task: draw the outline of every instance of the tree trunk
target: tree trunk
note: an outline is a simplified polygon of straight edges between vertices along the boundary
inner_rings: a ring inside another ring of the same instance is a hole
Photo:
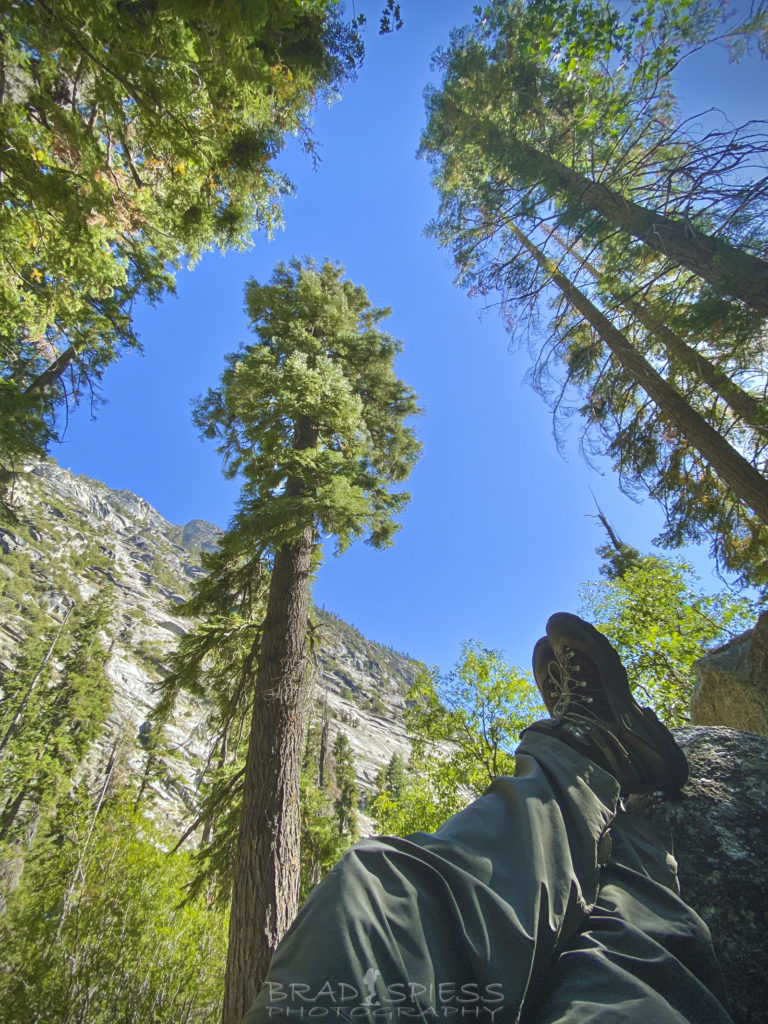
[[[326,780],[326,771],[328,756],[329,732],[329,717],[327,693],[324,704],[318,760],[317,782],[317,786],[322,792],[325,788]]]
[[[85,887],[86,873],[90,864],[90,860],[86,861],[96,822],[111,783],[117,762],[117,752],[124,735],[122,732],[117,734],[105,769],[105,776],[91,818],[87,834],[83,843],[78,845],[78,862],[63,900],[56,931],[56,940],[57,944],[60,939],[62,928],[73,906],[73,900],[76,888],[79,882],[82,891]]]
[[[26,389],[26,393],[45,390],[58,380],[71,363],[77,358],[77,350],[72,346],[70,346],[59,354],[55,360],[40,374],[30,382]]]
[[[768,314],[768,262],[744,251],[721,239],[703,234],[685,220],[675,220],[636,204],[603,184],[593,181],[526,143],[515,141],[515,148],[535,169],[532,175],[567,200],[573,200],[600,214],[617,227],[713,285],[723,294],[739,298],[762,314]]]
[[[302,711],[305,698],[306,648],[313,528],[306,528],[299,539],[282,545],[275,554],[266,615],[259,643],[253,712],[247,759],[230,920],[223,1024],[239,1024],[258,993],[275,947],[295,916],[298,904],[300,872],[300,834],[299,789],[302,747]]]
[[[691,346],[682,338],[667,327],[665,323],[651,311],[648,306],[630,297],[617,299],[614,295],[615,301],[632,313],[644,327],[658,339],[666,350],[670,359],[692,371],[716,394],[721,397],[746,424],[764,436],[768,435],[768,408],[753,395],[745,391],[723,370]],[[574,254],[584,268],[599,282],[602,276],[598,268],[579,254]],[[572,250],[556,231],[547,231],[567,252]]]
[[[644,305],[632,299],[625,299],[620,301],[663,345],[672,361],[689,369],[715,393],[720,396],[745,423],[763,436],[768,435],[768,411],[760,401],[744,390],[723,371],[672,331]]]
[[[21,789],[13,800],[8,801],[0,816],[0,842],[4,841],[10,830],[18,814],[29,788],[28,782],[23,784]]]
[[[556,266],[546,255],[517,228],[509,224],[515,236],[549,274],[555,284],[566,298],[596,330],[620,364],[631,373],[657,406],[664,417],[676,426],[689,442],[712,467],[721,479],[764,523],[768,523],[768,481],[698,413],[685,400],[645,359],[610,321]]]

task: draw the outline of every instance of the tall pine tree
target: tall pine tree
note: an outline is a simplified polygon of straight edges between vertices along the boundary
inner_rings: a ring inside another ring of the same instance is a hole
[[[442,205],[430,230],[453,253],[461,282],[474,295],[500,294],[506,325],[513,332],[545,308],[551,311],[547,336],[533,335],[531,379],[550,400],[558,423],[578,412],[583,418],[582,449],[588,457],[609,455],[628,491],[646,490],[662,504],[667,518],[661,541],[671,545],[710,537],[715,558],[750,582],[768,583],[768,464],[765,333],[768,310],[768,184],[761,169],[768,144],[759,124],[702,131],[682,119],[673,92],[673,72],[682,59],[721,32],[739,27],[713,3],[643,2],[624,12],[598,0],[492,0],[436,59],[443,76],[441,86],[428,92],[428,123],[421,150],[431,162]],[[747,35],[765,25],[762,17],[740,26]]]
[[[0,680],[3,693],[0,714],[0,862],[31,845],[41,821],[51,816],[68,792],[80,766],[103,725],[111,705],[112,687],[104,669],[110,653],[103,638],[112,615],[112,594],[103,590],[73,609],[61,623],[53,625],[39,637],[31,637],[20,652],[15,667]]]
[[[338,731],[332,747],[336,793],[334,807],[340,835],[349,837],[352,842],[358,835],[356,812],[359,795],[354,765],[354,758],[351,745],[344,731]]]
[[[323,539],[334,536],[339,551],[361,536],[376,548],[389,545],[397,528],[395,517],[406,506],[408,495],[392,488],[406,478],[421,448],[405,419],[418,411],[415,395],[396,375],[393,363],[401,345],[378,326],[389,311],[372,307],[364,290],[344,278],[341,266],[294,260],[277,266],[269,283],[250,282],[246,289],[246,306],[257,341],[229,356],[220,384],[198,402],[194,416],[204,435],[217,440],[229,476],[241,475],[244,487],[225,544],[248,553],[251,562],[265,559],[271,570],[264,618],[243,669],[243,680],[254,695],[231,909],[224,1024],[237,1024],[254,998],[275,947],[296,912],[299,890],[299,795],[303,707],[307,674],[306,643],[310,584]]]

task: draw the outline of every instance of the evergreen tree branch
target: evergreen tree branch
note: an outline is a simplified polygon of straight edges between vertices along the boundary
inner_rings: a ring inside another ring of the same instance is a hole
[[[768,481],[697,412],[684,399],[643,357],[628,340],[611,322],[557,267],[520,229],[510,222],[510,231],[546,272],[563,295],[585,318],[595,329],[620,363],[629,370],[659,408],[663,416],[678,427],[681,432],[712,466],[720,477],[749,508],[756,513],[763,523],[768,523]]]

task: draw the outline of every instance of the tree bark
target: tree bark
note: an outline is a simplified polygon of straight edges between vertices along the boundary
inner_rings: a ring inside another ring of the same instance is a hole
[[[676,220],[636,204],[603,184],[591,180],[530,145],[516,140],[515,148],[535,170],[533,175],[558,193],[567,201],[573,200],[600,214],[613,224],[708,282],[724,294],[739,298],[761,313],[768,315],[768,262],[744,251],[719,238],[707,235],[697,230],[687,221]]]
[[[676,426],[689,442],[712,467],[721,479],[764,523],[768,523],[768,480],[738,452],[657,372],[611,322],[556,266],[521,230],[509,224],[515,236],[549,274],[566,299],[575,307],[596,330],[620,364],[631,373],[657,406],[664,417]]]
[[[306,528],[299,539],[282,545],[275,555],[265,620],[260,640],[252,720],[247,759],[230,920],[223,1024],[240,1024],[263,982],[273,951],[295,916],[298,904],[300,869],[299,787],[302,738],[302,710],[305,694],[307,624],[313,529]]]
[[[330,728],[327,695],[324,703],[319,752],[318,757],[317,786],[322,792],[324,790],[326,781],[326,770],[328,757],[329,731]]]
[[[256,663],[253,711],[246,762],[242,807],[234,872],[222,1024],[239,1024],[260,990],[274,950],[297,913],[300,885],[300,783],[307,656],[306,652],[312,555],[315,538],[314,524],[308,524],[296,539],[281,544],[275,552],[262,631],[245,663],[243,672],[250,672]],[[301,416],[294,427],[293,448],[304,451],[317,445],[318,425]],[[299,479],[288,478],[285,491],[287,498],[301,494],[305,485]]]

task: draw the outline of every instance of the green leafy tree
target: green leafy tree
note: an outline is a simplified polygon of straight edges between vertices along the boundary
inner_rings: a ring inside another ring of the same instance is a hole
[[[754,623],[754,608],[750,601],[725,592],[709,595],[697,587],[697,578],[684,560],[645,555],[636,557],[620,571],[607,579],[585,585],[581,590],[582,613],[608,636],[617,649],[626,667],[631,684],[641,702],[650,705],[669,726],[683,725],[689,723],[689,708],[693,687],[693,662],[712,648],[727,641]]]
[[[406,479],[421,447],[403,420],[418,411],[413,392],[396,377],[393,364],[401,345],[378,326],[388,311],[371,307],[364,290],[343,279],[340,266],[294,260],[277,266],[269,283],[248,282],[245,302],[257,340],[228,357],[220,385],[197,402],[195,419],[205,436],[218,440],[228,476],[242,474],[243,490],[225,543],[247,554],[251,565],[264,557],[271,567],[264,617],[242,676],[253,697],[238,846],[235,858],[224,1023],[235,1024],[246,1012],[265,973],[273,949],[295,914],[299,890],[299,792],[309,590],[323,538],[335,536],[338,552],[361,536],[376,548],[390,545],[408,495],[392,488]]]
[[[169,838],[149,817],[132,812],[132,795],[125,791],[107,802],[94,801],[83,786],[64,802],[26,860],[23,875],[0,919],[0,944],[3,949],[3,969],[0,973],[0,992],[7,1024],[25,1024],[41,1015],[64,1024],[112,1024],[116,1021],[214,1021],[220,1012],[226,941],[226,913],[206,905],[204,898],[185,899],[185,887],[190,875],[189,852],[169,856],[165,851]]]
[[[380,779],[369,809],[379,833],[404,836],[420,831],[434,832],[444,821],[463,807],[477,793],[465,787],[462,779],[450,759],[444,756],[444,748],[432,745],[427,741],[420,743],[417,737],[406,767],[406,781],[402,787],[391,788],[386,779]]]
[[[546,714],[534,685],[526,675],[507,664],[500,652],[487,650],[474,641],[463,643],[461,658],[452,672],[442,678],[436,670],[423,670],[409,693],[405,720],[413,743],[406,778],[402,778],[398,762],[391,762],[380,780],[378,792],[371,805],[371,812],[383,830],[401,835],[420,830],[433,830],[472,798],[482,793],[495,776],[514,773],[514,752],[521,729]]]
[[[668,522],[660,540],[672,546],[710,536],[716,558],[749,581],[768,581],[768,487],[766,483],[765,320],[768,309],[767,184],[760,168],[767,143],[758,125],[701,132],[680,118],[673,91],[673,72],[684,56],[724,33],[746,39],[760,31],[765,18],[729,22],[715,4],[637,4],[623,15],[610,4],[567,0],[497,1],[478,11],[474,26],[454,33],[450,47],[436,56],[443,83],[428,94],[428,123],[421,149],[431,162],[442,205],[431,232],[453,253],[461,282],[474,294],[499,293],[509,330],[519,329],[527,302],[534,318],[539,297],[553,297],[548,337],[535,343],[532,380],[549,398],[560,423],[578,412],[583,418],[582,448],[587,456],[611,456],[627,490],[645,489],[663,504]]]
[[[340,21],[339,7],[330,0],[225,0],[214,5],[202,0],[122,3],[118,0],[26,1],[4,5],[0,17],[0,146],[4,155],[0,192],[0,378],[2,472],[6,477],[25,457],[42,452],[56,433],[56,410],[93,395],[107,365],[138,342],[132,325],[131,306],[139,296],[154,303],[173,288],[175,271],[208,249],[247,245],[254,228],[272,229],[279,221],[281,198],[291,187],[273,163],[287,132],[299,133],[311,149],[308,114],[318,94],[331,95],[353,72],[362,52],[357,26]]]

